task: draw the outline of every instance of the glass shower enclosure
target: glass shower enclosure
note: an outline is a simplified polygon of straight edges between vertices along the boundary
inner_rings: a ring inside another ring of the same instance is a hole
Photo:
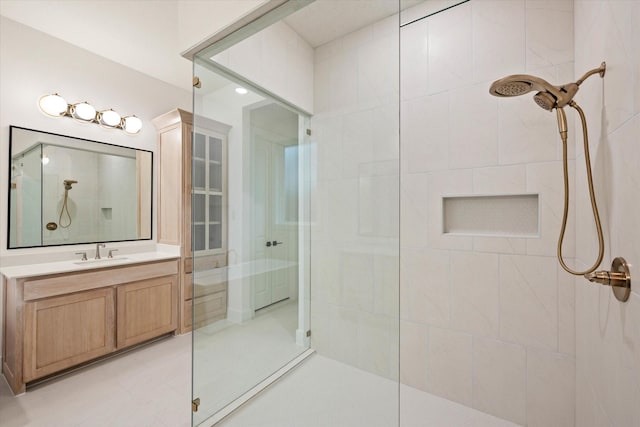
[[[310,382],[298,397],[321,401],[329,395],[349,403],[344,414],[313,410],[292,400],[287,414],[271,414],[273,426],[314,418],[323,425],[369,413],[372,420],[367,425],[392,426],[398,424],[399,337],[399,86],[398,3],[382,2],[355,22],[342,20],[332,31],[323,31],[320,15],[328,17],[335,11],[331,2],[289,2],[197,53],[194,58],[194,126],[193,191],[194,293],[205,296],[210,288],[226,290],[226,316],[211,322],[199,321],[198,314],[207,306],[193,307],[193,394],[194,402],[193,425],[213,425],[293,367],[312,370],[336,362],[352,371],[323,375]],[[368,400],[371,384],[355,382],[350,375],[362,375],[381,380],[376,403]],[[210,133],[211,123],[224,124],[224,136]],[[212,253],[226,255],[223,264],[209,262]],[[357,2],[344,2],[342,6],[357,7]]]

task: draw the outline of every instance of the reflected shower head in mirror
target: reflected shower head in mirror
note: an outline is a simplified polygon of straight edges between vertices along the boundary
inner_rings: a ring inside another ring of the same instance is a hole
[[[79,182],[75,180],[67,179],[69,180],[64,180],[63,183],[64,186],[67,191],[72,189],[72,184],[75,184]]]

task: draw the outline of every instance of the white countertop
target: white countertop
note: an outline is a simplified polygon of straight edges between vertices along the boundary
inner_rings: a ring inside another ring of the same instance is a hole
[[[99,262],[90,258],[86,261],[81,261],[78,259],[56,262],[30,264],[0,268],[0,274],[4,275],[7,279],[16,279],[43,275],[83,271],[100,268],[120,266],[169,259],[176,259],[180,257],[170,252],[145,252],[120,255],[111,259],[104,257]]]
[[[206,286],[253,276],[278,270],[298,266],[298,263],[275,259],[260,259],[239,264],[234,264],[224,267],[201,271],[194,271],[193,280],[195,285]]]

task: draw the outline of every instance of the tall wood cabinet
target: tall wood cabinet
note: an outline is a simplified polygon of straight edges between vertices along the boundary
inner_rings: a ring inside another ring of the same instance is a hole
[[[227,283],[215,286],[193,286],[193,272],[225,267],[227,263],[227,137],[230,126],[213,120],[197,117],[195,132],[192,113],[177,108],[152,120],[159,132],[159,160],[158,243],[180,246],[179,331],[183,333],[225,317],[227,312]]]

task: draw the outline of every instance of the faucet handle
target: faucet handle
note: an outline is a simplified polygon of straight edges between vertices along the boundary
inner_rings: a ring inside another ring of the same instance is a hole
[[[110,249],[108,253],[108,258],[113,258],[113,252],[118,251],[118,249]]]
[[[82,255],[81,261],[86,261],[87,259],[87,253],[85,252],[78,252],[74,254],[78,255]]]

